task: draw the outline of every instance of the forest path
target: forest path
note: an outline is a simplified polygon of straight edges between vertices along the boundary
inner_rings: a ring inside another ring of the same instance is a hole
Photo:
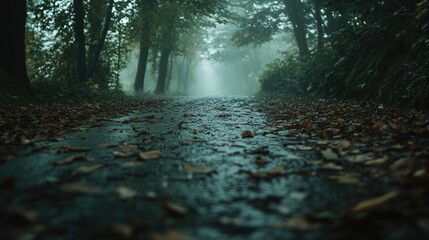
[[[63,139],[41,142],[26,148],[15,158],[0,165],[0,211],[0,239],[19,235],[39,239],[135,238],[168,239],[268,239],[362,238],[387,239],[407,237],[417,239],[427,237],[429,220],[428,207],[421,201],[427,198],[427,190],[417,183],[403,188],[392,175],[393,166],[405,157],[422,158],[427,157],[427,135],[402,139],[392,137],[393,133],[383,128],[387,123],[379,107],[334,105],[323,101],[307,102],[247,97],[203,98],[180,97],[154,99],[146,106],[126,116],[112,120],[65,135]],[[400,170],[419,171],[425,177],[424,165],[404,165]],[[383,120],[383,125],[374,130],[374,124]],[[367,123],[367,114],[374,118],[373,123]],[[413,140],[415,148],[407,146]],[[390,203],[399,201],[399,207]]]

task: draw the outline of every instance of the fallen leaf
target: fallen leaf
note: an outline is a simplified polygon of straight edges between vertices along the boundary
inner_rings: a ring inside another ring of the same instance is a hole
[[[288,145],[287,147],[288,149],[295,150],[308,151],[314,149],[310,146],[302,145]]]
[[[245,131],[241,133],[243,139],[244,138],[253,138],[254,136],[253,132],[252,132],[248,130]]]
[[[187,209],[184,207],[180,205],[167,201],[166,201],[162,203],[162,206],[166,215],[170,216],[179,217],[185,216],[187,213]]]
[[[216,172],[212,169],[204,166],[197,166],[186,164],[184,166],[184,171],[189,174],[210,174]]]
[[[79,167],[74,170],[73,174],[88,174],[96,171],[100,169],[105,166],[102,164],[96,164],[98,165],[86,166]]]
[[[323,151],[321,151],[322,154],[325,159],[330,160],[337,160],[339,159],[338,155],[334,152],[333,152],[331,148],[329,148]]]
[[[143,163],[138,161],[127,161],[129,162],[124,162],[122,165],[122,167],[138,167],[143,165]]]
[[[343,174],[336,176],[331,176],[330,178],[337,181],[337,183],[343,184],[354,185],[360,185],[361,183],[360,178],[359,180],[360,174],[354,173],[343,173]]]
[[[121,239],[127,239],[131,238],[134,232],[134,228],[132,226],[121,224],[116,224],[118,223],[109,225],[108,230],[109,233],[114,236]]]
[[[319,169],[324,170],[338,171],[342,171],[343,169],[344,168],[336,164],[332,163],[328,163],[321,165],[319,168]]]
[[[61,188],[63,191],[71,193],[84,194],[93,194],[100,193],[101,191],[101,189],[97,188],[89,187],[91,186],[84,185],[80,183],[68,183],[63,185],[62,184]]]
[[[364,154],[348,156],[347,159],[346,157],[347,161],[354,163],[364,163],[373,159],[374,159],[374,154],[372,153],[368,153]]]
[[[297,200],[303,200],[307,198],[308,197],[308,193],[302,192],[293,192],[291,193],[290,193],[289,197]]]
[[[269,162],[266,160],[262,159],[262,157],[258,156],[257,158],[256,156],[255,164],[259,166],[263,166],[267,164]]]
[[[360,202],[352,207],[351,210],[353,212],[359,212],[366,211],[380,207],[385,205],[391,202],[401,196],[401,192],[399,191],[395,191],[391,192],[375,198],[365,200]]]
[[[249,177],[257,179],[269,179],[280,176],[284,175],[286,172],[286,171],[283,166],[279,166],[267,171],[253,172],[245,170],[240,170],[239,173],[244,173],[248,175]]]
[[[136,132],[137,136],[147,135],[151,133],[149,131],[148,129],[144,129],[140,130],[133,127],[132,129]]]
[[[347,149],[351,147],[351,142],[347,140],[341,140],[338,145],[338,148],[341,149]]]
[[[158,198],[158,194],[157,193],[152,191],[148,191],[146,194],[146,198],[151,199],[149,200],[154,200]]]
[[[131,157],[135,155],[135,153],[131,152],[115,151],[114,150],[113,154],[115,157],[122,158],[126,158]]]
[[[141,160],[150,160],[159,158],[161,153],[160,152],[159,150],[153,150],[155,151],[140,152],[138,155],[138,159]]]
[[[375,160],[370,160],[365,162],[365,165],[375,165],[377,166],[385,164],[389,158],[387,156],[383,156],[385,157],[374,159]]]
[[[121,186],[117,188],[117,192],[119,199],[124,200],[128,200],[133,198],[138,194],[137,191],[134,190],[128,187],[125,186]]]
[[[54,163],[57,165],[63,165],[73,163],[75,161],[79,160],[83,160],[85,157],[85,153],[83,153],[74,155],[68,157],[63,160],[59,160]]]
[[[276,209],[279,213],[284,214],[288,214],[292,212],[292,208],[290,206],[284,205],[280,205],[276,207]]]
[[[295,230],[304,231],[320,230],[323,226],[322,224],[318,222],[312,221],[306,217],[302,216],[297,216],[290,219],[285,222],[282,222],[276,225],[277,227],[288,228]]]
[[[26,146],[31,144],[31,140],[30,140],[24,135],[22,135],[20,141],[21,141],[21,145]]]
[[[58,151],[59,153],[64,152],[70,151],[73,152],[85,152],[91,150],[91,148],[85,147],[68,146],[64,146],[60,147]]]

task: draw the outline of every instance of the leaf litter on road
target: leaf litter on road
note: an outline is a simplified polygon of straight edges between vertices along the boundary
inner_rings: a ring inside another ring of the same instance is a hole
[[[97,165],[82,166],[75,169],[72,174],[74,175],[79,174],[89,174],[94,172],[104,167],[104,164],[95,164]]]
[[[116,191],[118,195],[119,199],[124,200],[128,200],[134,198],[136,195],[137,197],[138,192],[131,188],[126,186],[119,186],[116,190]]]
[[[184,171],[189,174],[204,174],[206,175],[211,174],[215,172],[216,171],[212,169],[204,166],[198,165],[200,166],[195,165],[185,164],[183,167]]]
[[[152,151],[140,152],[138,155],[138,159],[141,160],[151,160],[159,158],[161,154],[160,150],[154,150]]]
[[[77,154],[69,156],[62,160],[59,160],[55,161],[56,166],[57,165],[61,165],[70,164],[76,161],[85,159],[85,155],[87,154],[83,153],[80,153],[82,154]]]

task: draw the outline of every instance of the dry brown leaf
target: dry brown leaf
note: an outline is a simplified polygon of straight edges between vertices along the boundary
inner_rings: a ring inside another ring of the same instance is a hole
[[[216,171],[212,169],[204,166],[198,166],[186,164],[184,166],[184,171],[189,174],[210,174],[215,172]]]
[[[68,151],[75,152],[85,152],[91,150],[91,148],[85,147],[68,146],[63,146],[59,148],[58,152],[64,152]]]
[[[245,131],[241,133],[243,139],[244,138],[253,138],[254,136],[253,132],[252,132],[248,130]]]
[[[268,162],[267,160],[263,159],[261,158],[263,157],[258,156],[255,160],[255,164],[259,166],[263,166],[267,164]]]
[[[85,153],[80,153],[82,154],[78,154],[70,156],[62,160],[59,160],[54,163],[57,165],[63,165],[73,163],[75,161],[79,160],[83,160],[85,157]]]
[[[376,165],[376,166],[385,164],[389,158],[387,156],[383,156],[385,157],[374,159],[375,160],[370,160],[366,162],[365,161],[365,165]]]
[[[295,230],[305,231],[318,230],[322,228],[324,226],[323,225],[317,222],[311,221],[307,218],[303,216],[298,216],[294,217],[285,222],[280,223],[276,226],[284,228],[289,228]]]
[[[92,187],[78,183],[69,183],[62,185],[61,188],[63,191],[71,193],[86,194],[93,194],[100,193],[101,191],[101,189]]]
[[[155,151],[140,152],[138,155],[138,159],[141,160],[150,160],[159,158],[161,154],[160,150],[153,150]]]
[[[88,174],[96,171],[100,169],[105,166],[102,164],[96,164],[98,165],[85,166],[79,167],[74,170],[73,174]]]
[[[187,210],[186,208],[180,205],[167,201],[162,203],[162,206],[166,215],[177,217],[181,217],[186,215],[188,211]]]
[[[28,139],[25,135],[21,135],[21,140],[20,138],[21,144],[21,145],[26,146],[31,144],[31,140]]]
[[[394,191],[392,192],[391,192],[375,198],[365,200],[360,202],[352,207],[351,210],[353,212],[358,212],[371,210],[385,205],[396,199],[401,196],[401,192],[399,191]]]
[[[119,199],[124,200],[128,200],[134,198],[138,193],[138,192],[128,187],[124,186],[121,186],[117,188],[117,192]]]
[[[337,181],[337,183],[343,184],[354,185],[358,185],[362,184],[359,178],[360,176],[360,174],[354,173],[343,173],[343,174],[336,176],[331,176],[330,178]]]
[[[114,150],[113,154],[115,157],[122,158],[126,158],[131,157],[135,155],[135,153],[131,152],[115,151]]]

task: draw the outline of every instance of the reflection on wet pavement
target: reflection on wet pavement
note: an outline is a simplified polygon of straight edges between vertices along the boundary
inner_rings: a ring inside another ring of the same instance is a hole
[[[176,98],[156,99],[148,108],[140,109],[127,116],[109,121],[102,126],[69,134],[56,142],[41,142],[37,146],[47,146],[47,150],[36,152],[30,147],[17,158],[0,166],[1,178],[11,175],[18,176],[20,180],[14,190],[1,190],[0,204],[4,206],[23,205],[38,212],[45,228],[36,235],[41,239],[67,236],[66,239],[79,239],[109,235],[112,224],[130,226],[137,221],[144,220],[147,227],[139,233],[135,228],[134,236],[145,238],[152,232],[161,232],[173,229],[196,239],[275,239],[318,238],[324,236],[324,231],[297,232],[280,224],[295,216],[314,215],[328,221],[340,215],[340,211],[355,197],[362,199],[368,196],[368,189],[336,184],[322,172],[317,173],[307,161],[315,158],[314,151],[297,151],[284,147],[299,140],[289,135],[287,129],[279,129],[272,125],[257,98],[248,97],[232,97],[228,98]],[[90,151],[86,152],[85,159],[62,165],[55,165],[54,162],[76,153],[58,153],[58,149],[64,146],[90,147]],[[134,153],[159,150],[161,154],[159,158],[139,162],[135,157],[115,157],[113,151]],[[87,193],[66,192],[61,187],[69,183],[77,183],[100,190]],[[120,200],[117,196],[117,190],[121,185],[136,191],[136,195],[126,200]],[[101,168],[87,174],[73,174],[78,167],[102,164]],[[243,138],[243,131],[251,131],[255,137]],[[185,208],[185,212],[170,206],[166,202]],[[374,185],[374,189],[383,187]]]

